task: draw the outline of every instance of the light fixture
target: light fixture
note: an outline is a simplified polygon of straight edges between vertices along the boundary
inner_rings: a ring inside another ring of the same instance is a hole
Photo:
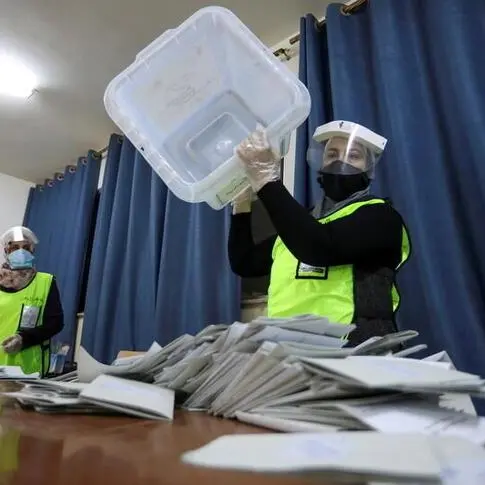
[[[13,57],[0,53],[0,94],[2,94],[14,97],[28,98],[33,94],[37,82],[34,74],[18,60]]]

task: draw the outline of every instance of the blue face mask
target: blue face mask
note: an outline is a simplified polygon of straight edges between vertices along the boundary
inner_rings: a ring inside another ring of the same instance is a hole
[[[34,255],[30,252],[24,249],[18,249],[7,255],[7,258],[10,268],[14,270],[25,269],[29,269],[33,267],[35,259]]]

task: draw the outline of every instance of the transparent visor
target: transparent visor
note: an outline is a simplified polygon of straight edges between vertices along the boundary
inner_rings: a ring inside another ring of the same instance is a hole
[[[4,246],[8,245],[9,243],[22,242],[28,242],[34,245],[38,244],[38,240],[34,233],[30,229],[21,226],[17,226],[10,229],[3,234],[2,238],[2,242]]]
[[[356,140],[355,137],[341,136],[336,136],[331,138],[324,143],[318,143],[313,141],[308,151],[308,162],[313,169],[320,172],[347,175],[365,172],[372,178],[374,174],[375,167],[380,157],[381,153],[371,147],[361,140]]]

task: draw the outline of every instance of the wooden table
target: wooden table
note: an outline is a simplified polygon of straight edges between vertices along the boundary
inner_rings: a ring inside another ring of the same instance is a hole
[[[44,415],[18,409],[9,400],[0,405],[0,485],[143,485],[152,484],[207,485],[289,485],[317,483],[321,485],[330,485],[329,482],[295,476],[280,476],[222,471],[193,467],[181,463],[180,458],[181,453],[201,446],[222,435],[240,433],[257,433],[265,431],[233,421],[214,418],[202,413],[177,412],[173,423],[142,420],[133,418],[57,415]]]

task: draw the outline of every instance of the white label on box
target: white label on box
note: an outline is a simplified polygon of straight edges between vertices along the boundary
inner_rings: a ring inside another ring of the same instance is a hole
[[[222,207],[239,195],[245,188],[249,186],[249,181],[246,176],[240,175],[231,179],[231,181],[221,190],[216,194],[216,199]]]

